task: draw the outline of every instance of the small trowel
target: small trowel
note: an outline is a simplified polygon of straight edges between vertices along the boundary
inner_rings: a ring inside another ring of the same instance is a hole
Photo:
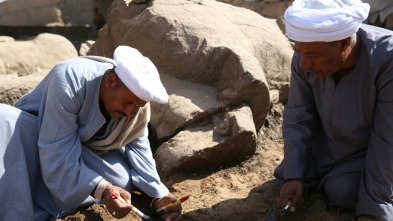
[[[279,220],[277,216],[277,212],[279,212],[286,211],[289,207],[289,203],[282,209],[276,210],[272,209],[268,210],[268,221],[277,221]]]

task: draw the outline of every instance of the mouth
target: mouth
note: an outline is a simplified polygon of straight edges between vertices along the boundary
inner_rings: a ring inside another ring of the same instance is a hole
[[[116,111],[116,112],[118,116],[117,118],[123,117],[127,117],[127,116],[124,112],[118,111]]]
[[[314,75],[315,76],[320,77],[318,76],[323,76],[323,72],[318,70],[310,69],[306,70],[306,71]]]

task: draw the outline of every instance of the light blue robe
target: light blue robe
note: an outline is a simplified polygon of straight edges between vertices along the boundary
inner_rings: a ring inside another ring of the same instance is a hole
[[[113,68],[111,64],[98,62],[83,58],[73,58],[57,64],[39,85],[15,103],[14,107],[7,105],[0,105],[0,156],[2,161],[0,167],[0,220],[38,220],[53,219],[61,217],[73,210],[84,202],[91,202],[92,198],[90,195],[100,180],[104,178],[113,184],[131,191],[133,186],[137,187],[151,197],[159,198],[168,195],[169,191],[161,181],[157,172],[147,136],[141,137],[122,148],[99,156],[95,154],[83,145],[88,140],[103,126],[106,121],[99,108],[99,89],[103,73],[108,69]],[[99,139],[108,136],[108,130],[100,137],[94,137]],[[108,129],[113,122],[113,118],[109,123]]]
[[[353,208],[357,215],[366,214],[385,220],[393,220],[392,190],[393,182],[393,32],[388,30],[366,25],[363,25],[358,32],[361,45],[359,60],[355,69],[336,86],[332,77],[318,78],[299,68],[300,56],[296,51],[292,61],[292,74],[289,100],[284,110],[283,135],[285,141],[284,148],[284,161],[275,169],[275,175],[279,180],[295,178],[308,179],[314,177],[343,177],[353,177],[358,180],[348,185],[346,181],[339,183],[341,179],[331,179],[333,186],[337,185],[337,189],[331,188],[332,195],[347,186],[346,192],[341,192],[352,196],[347,199],[339,199],[343,201],[354,199]]]

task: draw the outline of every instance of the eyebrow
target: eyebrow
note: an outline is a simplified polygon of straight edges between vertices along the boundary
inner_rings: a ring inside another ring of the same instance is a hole
[[[142,107],[146,105],[146,103],[145,103],[142,105],[138,105],[138,104],[133,102],[130,100],[126,98],[125,97],[125,102],[128,104],[133,104],[138,107]]]

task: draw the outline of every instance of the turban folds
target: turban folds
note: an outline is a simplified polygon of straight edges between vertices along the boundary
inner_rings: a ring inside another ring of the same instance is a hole
[[[286,24],[286,33],[289,38],[295,41],[304,42],[312,42],[319,41],[330,42],[344,39],[351,36],[356,33],[365,19],[367,19],[370,8],[369,4],[364,3],[360,0],[295,0],[291,6],[285,11],[284,16]]]
[[[137,49],[126,46],[118,46],[114,52],[114,59],[118,65],[115,68],[115,72],[124,84],[138,97],[143,100],[147,102],[154,101],[160,103],[168,103],[168,96],[166,91],[160,80],[159,74],[154,64],[148,58],[143,56]]]

